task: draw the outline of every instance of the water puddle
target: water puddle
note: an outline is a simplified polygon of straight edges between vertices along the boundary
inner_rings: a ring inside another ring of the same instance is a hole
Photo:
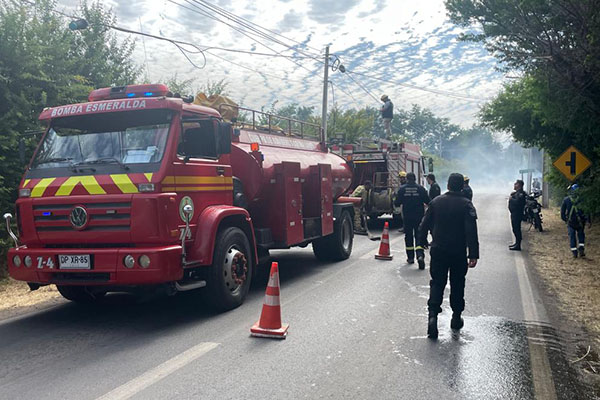
[[[535,399],[534,378],[530,354],[530,346],[543,345],[552,371],[552,377],[558,399],[574,400],[599,398],[598,393],[591,385],[581,381],[574,368],[577,364],[581,364],[580,368],[589,369],[592,374],[600,373],[600,362],[599,355],[586,347],[575,360],[570,360],[565,351],[564,336],[550,325],[531,322],[516,322],[504,318],[487,316],[473,317],[465,317],[465,327],[459,332],[452,331],[449,327],[451,313],[446,311],[438,317],[440,336],[436,342],[423,336],[413,336],[409,339],[419,344],[419,361],[426,369],[443,371],[445,384],[462,398],[469,399]],[[404,362],[409,361],[402,356]]]

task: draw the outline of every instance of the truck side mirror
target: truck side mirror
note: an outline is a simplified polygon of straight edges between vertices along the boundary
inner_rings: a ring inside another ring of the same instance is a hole
[[[433,158],[429,158],[428,163],[428,169],[430,173],[434,171],[434,167]]]
[[[225,122],[217,122],[216,130],[217,140],[216,139],[217,146],[217,150],[218,154],[231,154],[232,129],[232,124]]]

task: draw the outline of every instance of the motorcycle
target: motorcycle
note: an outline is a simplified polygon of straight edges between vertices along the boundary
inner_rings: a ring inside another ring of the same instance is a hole
[[[543,218],[541,210],[542,208],[541,204],[537,200],[542,194],[542,192],[538,190],[534,190],[531,194],[527,195],[525,208],[524,213],[525,220],[530,224],[530,230],[532,226],[533,227],[540,232],[543,232]]]

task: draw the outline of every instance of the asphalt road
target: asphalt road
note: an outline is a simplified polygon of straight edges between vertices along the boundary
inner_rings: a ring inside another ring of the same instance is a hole
[[[391,246],[394,260],[390,262],[373,259],[379,243],[356,236],[352,258],[342,263],[326,264],[316,261],[310,248],[275,252],[272,258],[280,263],[283,320],[290,324],[288,339],[281,341],[249,337],[249,328],[259,317],[268,273],[260,273],[244,306],[225,314],[212,314],[193,293],[141,303],[125,295],[109,296],[104,304],[88,308],[66,303],[49,310],[0,323],[0,399],[234,399],[257,398],[408,399],[482,399],[581,398],[560,355],[557,339],[549,347],[551,329],[535,287],[531,288],[526,256],[506,250],[511,239],[505,196],[476,193],[482,260],[467,276],[465,328],[457,335],[448,328],[451,314],[446,298],[440,321],[440,338],[436,342],[425,338],[429,273],[405,264],[403,236],[393,229]]]

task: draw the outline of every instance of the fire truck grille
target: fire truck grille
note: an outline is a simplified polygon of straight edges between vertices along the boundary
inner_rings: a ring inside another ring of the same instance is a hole
[[[38,232],[66,232],[79,231],[117,231],[121,232],[130,230],[131,218],[131,202],[114,203],[64,204],[42,204],[34,205],[33,209],[34,213],[34,224]],[[76,207],[81,207],[85,210],[84,217],[77,215],[79,219],[74,221],[72,213]],[[78,230],[75,223],[79,223]]]

